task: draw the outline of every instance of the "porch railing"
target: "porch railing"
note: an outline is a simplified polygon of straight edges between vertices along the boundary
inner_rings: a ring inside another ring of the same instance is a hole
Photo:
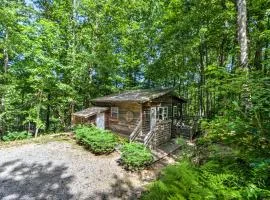
[[[149,146],[149,145],[151,141],[154,137],[156,131],[156,127],[153,128],[153,129],[148,132],[144,139],[144,144],[145,146]]]
[[[142,121],[141,119],[131,134],[129,138],[130,142],[135,140],[138,135],[140,134],[142,125]]]

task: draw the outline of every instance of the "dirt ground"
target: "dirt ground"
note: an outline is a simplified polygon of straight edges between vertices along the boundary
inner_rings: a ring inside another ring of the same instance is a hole
[[[30,143],[17,146],[11,146],[0,149],[0,199],[4,200],[23,199],[21,200],[55,199],[59,200],[80,199],[138,199],[141,192],[149,182],[155,179],[159,173],[161,168],[170,163],[174,162],[174,158],[166,158],[155,164],[149,169],[136,172],[126,172],[117,162],[120,156],[117,152],[104,156],[95,156],[81,147],[71,142],[65,141],[54,141],[45,143]]]

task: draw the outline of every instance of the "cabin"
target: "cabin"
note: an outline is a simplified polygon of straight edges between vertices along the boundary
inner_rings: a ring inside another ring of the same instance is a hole
[[[147,146],[154,148],[170,140],[176,133],[176,126],[183,114],[183,103],[187,103],[185,99],[175,94],[172,88],[168,89],[150,89],[126,91],[121,93],[101,97],[91,100],[92,107],[86,109],[72,114],[72,125],[86,123],[93,124],[102,129],[108,129],[127,137],[131,141],[136,141],[144,143]]]

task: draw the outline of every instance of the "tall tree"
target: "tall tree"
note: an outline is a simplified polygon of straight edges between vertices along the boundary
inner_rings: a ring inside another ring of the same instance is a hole
[[[238,26],[238,37],[240,48],[240,64],[243,68],[247,68],[248,66],[248,46],[247,27],[247,9],[246,0],[237,0],[237,8],[238,12],[237,16]]]

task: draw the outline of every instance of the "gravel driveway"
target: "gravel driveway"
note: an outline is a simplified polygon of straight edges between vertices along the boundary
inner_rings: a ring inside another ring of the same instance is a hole
[[[96,156],[80,147],[69,142],[60,141],[56,142],[51,142],[43,144],[26,144],[22,146],[5,148],[0,149],[0,200],[23,199],[23,200],[60,199],[67,200],[72,199],[137,199],[136,194],[140,189],[141,182],[135,174],[125,172],[116,162],[119,157],[118,152],[107,156]]]

